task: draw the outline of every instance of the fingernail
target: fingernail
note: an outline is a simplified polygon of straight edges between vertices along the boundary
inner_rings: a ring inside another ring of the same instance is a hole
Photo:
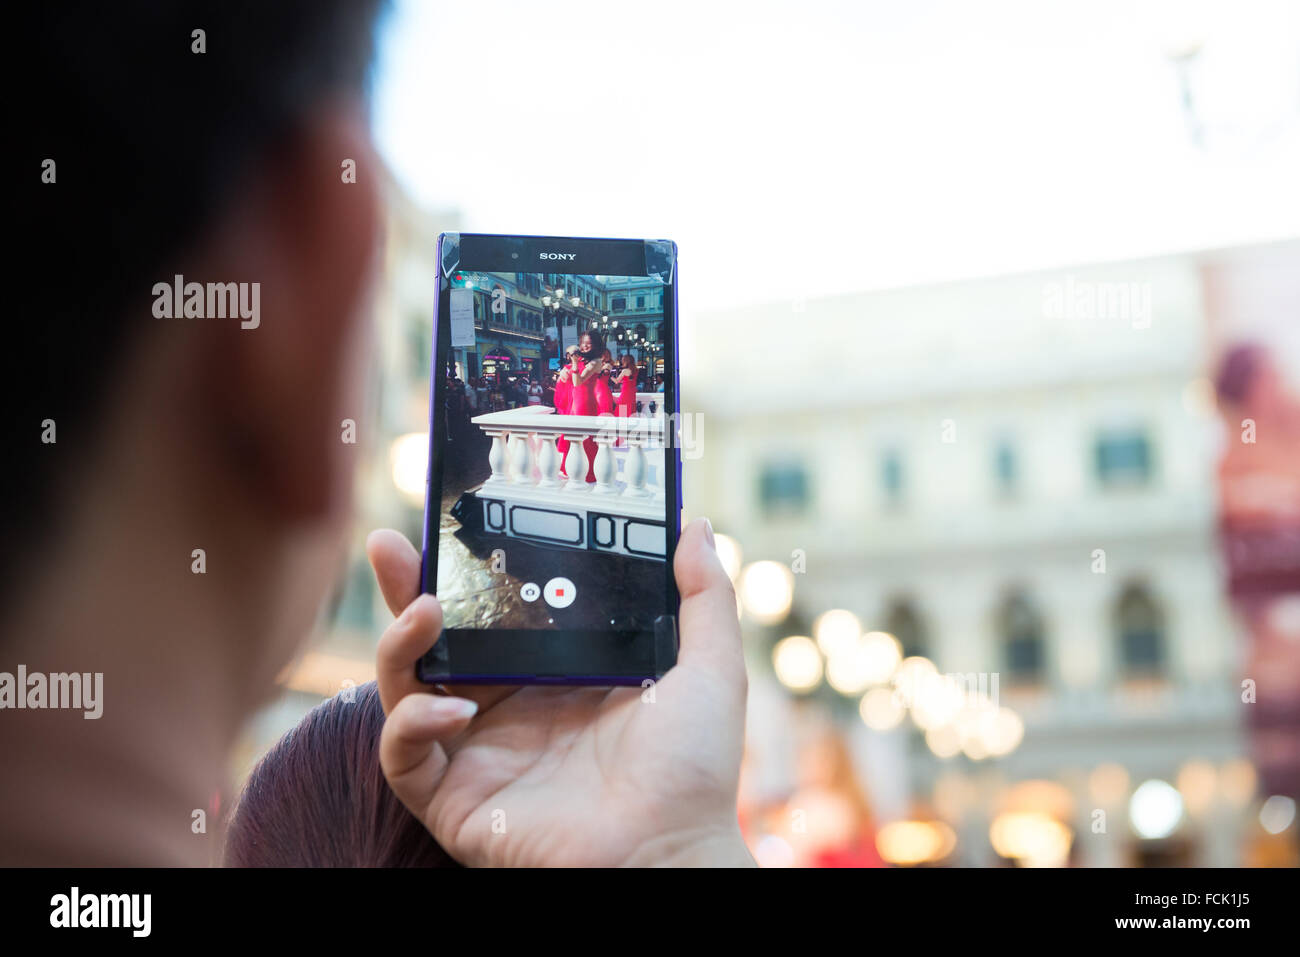
[[[706,538],[711,548],[713,548],[716,552],[716,547],[713,528],[709,519],[707,517],[703,519]]]
[[[435,716],[445,719],[460,719],[472,717],[478,710],[478,704],[471,700],[453,697],[435,697],[431,703],[431,710]]]

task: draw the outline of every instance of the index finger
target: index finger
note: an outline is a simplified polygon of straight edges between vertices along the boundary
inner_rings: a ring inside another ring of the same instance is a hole
[[[381,636],[376,653],[376,676],[382,705],[386,715],[404,697],[410,694],[428,694],[435,687],[419,680],[416,674],[416,663],[435,644],[442,631],[442,612],[436,597],[420,593],[420,555],[402,533],[389,529],[373,531],[367,538],[366,550],[381,591],[391,612],[399,617]],[[507,686],[450,686],[446,689],[452,694],[475,701],[483,711],[513,692],[515,688]]]

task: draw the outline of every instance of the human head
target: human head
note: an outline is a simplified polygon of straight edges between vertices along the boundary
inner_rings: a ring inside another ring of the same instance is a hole
[[[264,756],[251,773],[233,813],[226,835],[224,862],[227,866],[265,867],[424,867],[457,866],[422,824],[392,793],[380,769],[378,750],[384,716],[375,682],[340,692],[315,708]]]
[[[24,281],[12,284],[10,305],[31,320],[12,324],[5,359],[42,367],[40,378],[4,376],[11,418],[33,428],[33,439],[10,451],[0,496],[8,537],[0,625],[7,650],[34,671],[66,662],[103,675],[110,702],[92,732],[5,720],[0,732],[14,778],[37,778],[48,763],[73,762],[80,776],[68,788],[94,798],[91,776],[117,761],[122,789],[168,782],[205,807],[236,734],[311,630],[341,568],[358,448],[343,436],[365,413],[368,296],[380,235],[379,166],[370,144],[365,92],[377,2],[202,0],[184,5],[125,0],[109,5],[25,5],[10,28],[48,75],[25,91],[12,135],[19,165],[37,172],[11,184],[8,226],[24,238],[10,265]],[[121,827],[121,815],[157,808],[146,800],[117,801],[91,826],[92,809],[43,819],[36,785],[0,796],[0,832],[47,830],[31,846],[61,840],[76,850],[69,859],[177,859],[193,854],[193,835]],[[78,748],[93,748],[99,763],[79,762]],[[46,420],[57,441],[34,440]]]
[[[582,333],[579,339],[580,350],[584,359],[588,361],[592,358],[599,356],[605,349],[603,338],[598,331],[590,330]]]

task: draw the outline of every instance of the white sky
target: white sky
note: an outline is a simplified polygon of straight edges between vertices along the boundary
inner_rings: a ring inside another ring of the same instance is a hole
[[[1290,0],[1234,0],[1217,5],[1175,0],[831,2],[679,2],[467,0],[455,4],[400,0],[385,25],[376,77],[376,135],[381,151],[417,202],[460,209],[466,230],[673,238],[681,247],[683,301],[696,309],[826,294],[1300,236],[1300,4]],[[1190,39],[1204,41],[1192,74],[1208,147],[1192,146],[1167,49]]]

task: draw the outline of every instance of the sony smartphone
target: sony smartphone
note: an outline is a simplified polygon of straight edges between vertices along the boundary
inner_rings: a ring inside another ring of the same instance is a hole
[[[671,564],[680,529],[680,462],[677,437],[678,401],[676,245],[670,241],[443,233],[438,244],[438,292],[433,327],[430,445],[422,571],[423,589],[439,596],[444,632],[416,667],[419,679],[431,683],[560,684],[640,684],[660,677],[676,662],[678,603]]]

